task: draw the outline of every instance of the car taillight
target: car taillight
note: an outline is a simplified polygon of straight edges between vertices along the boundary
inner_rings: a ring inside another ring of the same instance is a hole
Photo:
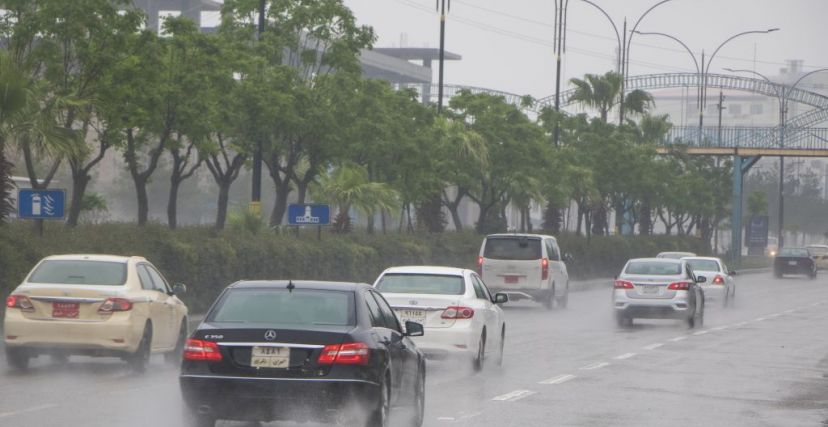
[[[477,273],[482,276],[483,266],[484,261],[484,257],[483,256],[479,256],[477,262]]]
[[[722,276],[718,275],[713,279],[712,284],[722,285],[724,284],[724,280]]]
[[[445,309],[441,315],[441,319],[471,319],[474,315],[474,309],[468,307],[458,306],[450,306]]]
[[[98,312],[100,314],[109,314],[115,312],[129,311],[133,308],[133,304],[130,300],[123,298],[112,297],[105,300],[103,304],[99,307]]]
[[[634,289],[634,286],[632,282],[624,280],[616,280],[614,283],[614,288],[617,289]]]
[[[691,283],[689,282],[684,281],[682,282],[677,282],[671,283],[668,287],[669,290],[689,290]]]
[[[370,350],[366,343],[356,342],[358,343],[351,343],[328,345],[324,347],[317,361],[318,365],[331,365],[335,364],[348,365],[367,365],[369,360]]]
[[[183,360],[218,362],[222,360],[222,356],[218,344],[214,342],[192,339],[188,339],[185,345],[183,355]]]
[[[549,271],[549,261],[547,258],[543,258],[541,261],[542,276],[542,280],[546,280],[548,279]]]
[[[17,308],[25,312],[34,312],[34,307],[31,301],[27,296],[19,295],[12,295],[7,298],[6,303],[7,308]]]

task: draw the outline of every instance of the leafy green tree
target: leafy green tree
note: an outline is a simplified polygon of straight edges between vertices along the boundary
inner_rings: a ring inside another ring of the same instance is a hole
[[[609,112],[616,106],[623,102],[626,110],[632,113],[643,114],[654,102],[652,96],[643,90],[634,90],[626,94],[622,101],[621,94],[622,78],[620,74],[611,71],[602,75],[586,74],[583,79],[574,78],[569,81],[575,87],[575,91],[569,102],[578,102],[589,108],[597,110],[602,121],[607,124]]]
[[[347,232],[353,229],[349,212],[353,208],[365,215],[378,209],[393,209],[398,203],[397,193],[385,183],[369,182],[367,170],[363,167],[351,164],[345,164],[335,168],[329,173],[321,176],[317,184],[315,184],[313,192],[319,200],[334,204],[339,208],[333,224],[333,231],[338,232]]]
[[[747,203],[748,213],[752,216],[767,215],[768,211],[768,203],[767,194],[761,191],[752,191],[749,196]]]

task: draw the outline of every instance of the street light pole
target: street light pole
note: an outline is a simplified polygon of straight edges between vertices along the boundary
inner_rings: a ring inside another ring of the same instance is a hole
[[[562,56],[565,51],[567,13],[569,0],[555,0],[556,15],[555,24],[555,40],[556,72],[555,112],[560,112],[560,96],[561,78]],[[554,133],[554,143],[557,148],[560,144],[560,127],[559,118],[556,121]]]
[[[263,151],[262,142],[260,138],[256,143],[253,157],[252,172],[252,187],[251,202],[249,208],[250,212],[258,216],[261,214],[261,197],[262,175]],[[261,40],[262,35],[265,30],[265,6],[266,0],[260,0],[258,10],[258,22],[257,41]]]
[[[447,8],[447,0],[438,0],[437,8],[440,13],[440,39],[439,62],[439,73],[438,102],[437,111],[439,115],[442,111],[443,105],[444,79],[445,46],[446,12],[450,10],[451,0],[448,0],[448,9]]]

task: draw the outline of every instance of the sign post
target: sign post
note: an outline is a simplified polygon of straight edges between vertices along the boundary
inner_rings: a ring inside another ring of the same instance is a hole
[[[17,196],[18,214],[18,219],[32,219],[38,222],[38,233],[42,236],[43,233],[42,220],[60,220],[64,219],[65,213],[65,190],[48,190],[20,189]]]
[[[769,224],[769,216],[752,216],[747,224],[746,237],[749,255],[763,255],[768,244]]]
[[[297,231],[300,226],[317,226],[318,237],[321,241],[321,232],[322,226],[330,225],[330,205],[324,204],[290,204],[288,207],[288,224],[297,227]]]

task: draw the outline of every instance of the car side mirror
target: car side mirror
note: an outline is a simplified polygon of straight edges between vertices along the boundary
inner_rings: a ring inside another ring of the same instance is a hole
[[[173,294],[178,295],[182,295],[187,293],[187,286],[181,283],[177,283],[173,285]]]
[[[738,273],[734,270],[732,270],[727,273],[732,276],[736,276],[737,274]]]
[[[498,304],[503,304],[508,302],[509,298],[507,294],[503,293],[496,293],[494,299],[493,298],[493,303]]]
[[[569,253],[565,253],[564,256],[564,260],[567,262],[569,262],[573,260],[573,256]]]
[[[704,276],[697,276],[696,281],[698,283],[705,283],[707,282],[707,278]]]
[[[422,324],[415,322],[409,321],[405,321],[405,331],[406,329],[405,335],[411,337],[418,337],[424,335],[424,328]]]

